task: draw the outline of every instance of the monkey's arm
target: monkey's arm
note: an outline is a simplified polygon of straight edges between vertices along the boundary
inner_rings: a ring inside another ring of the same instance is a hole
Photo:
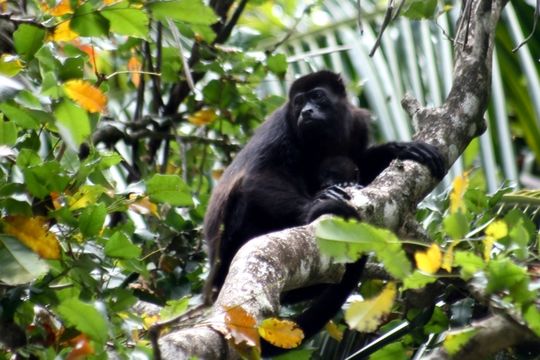
[[[445,173],[445,162],[441,154],[435,146],[419,141],[412,141],[410,142],[390,142],[383,144],[373,146],[367,149],[359,161],[360,176],[362,185],[367,185],[377,177],[382,171],[388,167],[391,161],[396,159],[405,160],[412,160],[420,163],[428,167],[435,178],[442,179]]]

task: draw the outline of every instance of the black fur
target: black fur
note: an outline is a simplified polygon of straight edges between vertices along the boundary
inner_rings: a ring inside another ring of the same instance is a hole
[[[352,105],[347,99],[345,88],[340,76],[328,71],[320,71],[300,78],[293,83],[289,92],[289,101],[274,113],[264,122],[226,170],[213,192],[205,219],[204,232],[208,247],[211,267],[205,290],[205,299],[208,304],[213,301],[216,291],[222,286],[232,259],[241,246],[250,239],[263,234],[303,224],[327,213],[348,217],[358,217],[357,213],[337,193],[331,193],[332,186],[322,193],[321,173],[330,159],[346,158],[339,166],[343,165],[350,170],[338,170],[338,178],[350,176],[351,166],[359,184],[367,185],[395,159],[411,159],[427,165],[436,177],[442,178],[445,171],[444,162],[435,147],[421,142],[394,142],[368,147],[369,135],[369,112]],[[349,264],[342,283],[331,286],[322,296],[324,303],[316,299],[312,307],[294,319],[304,331],[306,339],[318,332],[326,322],[334,316],[350,293],[358,283],[365,258],[354,264]],[[285,350],[263,344],[263,356]]]

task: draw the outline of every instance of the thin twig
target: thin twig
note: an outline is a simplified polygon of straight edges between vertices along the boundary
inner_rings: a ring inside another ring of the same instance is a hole
[[[47,29],[49,28],[33,19],[27,18],[22,18],[16,17],[11,13],[0,13],[0,19],[3,19],[18,25],[23,24],[32,25],[43,29]]]
[[[170,30],[177,45],[180,55],[182,61],[184,74],[186,78],[187,83],[192,92],[195,92],[195,87],[189,64],[185,57],[183,47],[181,41],[180,34],[176,26],[172,20],[169,17],[167,20]]]
[[[390,0],[384,17],[382,25],[374,45],[372,49],[369,54],[370,57],[372,57],[380,45],[381,40],[384,32],[386,28],[390,23],[394,17],[393,18],[394,1]]]
[[[540,16],[540,0],[537,0],[534,15],[534,20],[533,27],[529,35],[516,47],[512,50],[512,52],[516,52],[518,50],[530,40],[533,36],[535,32],[537,27],[538,19]]]

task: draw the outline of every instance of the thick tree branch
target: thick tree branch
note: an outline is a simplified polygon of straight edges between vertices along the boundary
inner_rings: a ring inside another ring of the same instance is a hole
[[[491,63],[495,30],[504,2],[500,0],[470,0],[470,25],[461,27],[456,37],[456,63],[454,71],[454,84],[446,101],[441,107],[428,109],[409,97],[404,100],[403,105],[413,118],[417,129],[415,139],[436,145],[444,156],[449,166],[456,160],[472,139],[482,133],[486,127],[483,116],[486,109],[491,77]],[[327,257],[319,253],[312,226],[308,225],[262,236],[247,243],[235,257],[224,285],[215,305],[210,320],[218,325],[223,318],[223,309],[233,306],[240,306],[259,320],[277,313],[279,306],[279,296],[283,291],[308,285],[314,282],[334,281],[340,278],[344,267],[334,263]],[[397,231],[402,230],[403,225],[420,200],[437,185],[427,168],[415,162],[396,160],[368,187],[361,190],[351,189],[352,203],[365,221]],[[183,356],[194,355],[201,358],[235,358],[234,351],[212,327],[202,325],[198,328],[175,331],[163,337],[159,342],[163,359],[176,359]]]

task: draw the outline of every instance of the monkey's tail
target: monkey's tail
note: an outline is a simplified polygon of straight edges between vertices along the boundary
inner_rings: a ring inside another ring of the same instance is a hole
[[[295,316],[292,320],[303,330],[304,334],[303,344],[313,336],[317,334],[336,314],[340,309],[359,282],[366,264],[368,256],[364,255],[358,261],[346,265],[346,269],[341,282],[331,285],[318,297],[313,302],[307,309],[300,314]],[[287,349],[279,348],[261,339],[262,357],[276,356],[289,350]]]

